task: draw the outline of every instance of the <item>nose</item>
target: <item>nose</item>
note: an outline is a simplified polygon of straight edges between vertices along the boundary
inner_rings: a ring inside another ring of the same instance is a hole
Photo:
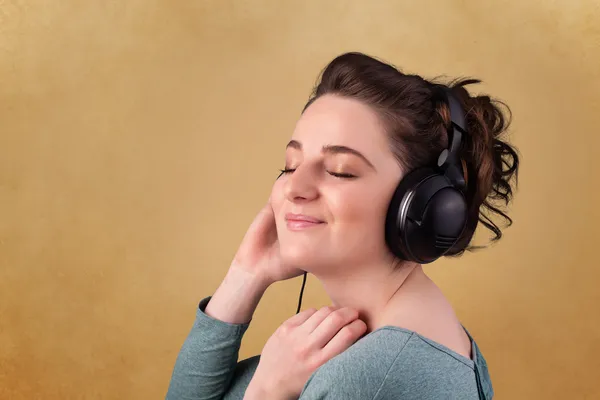
[[[287,200],[291,202],[306,201],[313,200],[318,197],[318,188],[316,182],[316,178],[308,165],[302,165],[293,172],[287,174],[287,179],[284,185],[284,193]]]

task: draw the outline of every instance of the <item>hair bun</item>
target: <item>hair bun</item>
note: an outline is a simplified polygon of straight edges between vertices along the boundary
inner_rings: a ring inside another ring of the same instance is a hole
[[[463,156],[466,162],[468,174],[474,177],[469,185],[467,195],[470,206],[470,215],[466,231],[455,247],[453,254],[461,253],[460,247],[471,250],[487,246],[467,246],[474,234],[478,221],[494,233],[491,242],[499,240],[502,236],[502,232],[499,226],[491,219],[494,215],[499,216],[506,221],[506,226],[512,225],[512,220],[501,207],[509,204],[513,196],[512,179],[517,186],[519,158],[517,151],[514,147],[507,143],[504,137],[512,120],[512,114],[509,107],[502,101],[494,99],[487,95],[481,95],[472,97],[464,87],[469,84],[480,83],[475,79],[466,79],[455,82],[452,86],[460,98],[466,113],[466,120],[468,135],[466,135]]]

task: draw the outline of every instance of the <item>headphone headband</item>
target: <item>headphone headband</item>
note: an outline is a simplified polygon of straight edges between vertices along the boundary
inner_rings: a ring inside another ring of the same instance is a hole
[[[464,190],[466,187],[462,162],[459,153],[461,149],[463,134],[466,135],[464,111],[452,89],[444,86],[442,89],[450,110],[451,124],[447,130],[448,140],[448,148],[443,150],[440,154],[438,158],[437,166],[442,170],[444,175],[460,190]]]
[[[451,153],[458,154],[460,144],[462,138],[462,134],[466,134],[464,112],[458,100],[450,88],[444,88],[450,110],[452,129],[449,133],[449,150]]]

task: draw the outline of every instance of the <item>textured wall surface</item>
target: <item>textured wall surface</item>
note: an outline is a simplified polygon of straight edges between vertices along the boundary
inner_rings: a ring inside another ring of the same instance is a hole
[[[600,7],[597,1],[348,1],[200,1],[134,0],[124,1],[0,1],[0,399],[163,399],[177,352],[193,321],[197,301],[216,290],[250,221],[262,205],[283,162],[284,147],[320,69],[342,51],[357,50],[381,57],[405,70],[429,77],[467,75],[484,79],[478,89],[507,101],[514,113],[512,136],[522,155],[521,185],[510,213],[516,222],[497,246],[462,258],[426,267],[454,304],[459,315],[487,356],[498,399],[600,399],[597,379],[600,366],[600,275],[596,253],[599,239],[600,169],[598,165],[600,110]],[[256,355],[275,328],[295,312],[301,280],[279,283],[268,290],[246,335],[240,357]],[[327,298],[316,280],[310,276],[303,302],[305,307],[327,304]]]

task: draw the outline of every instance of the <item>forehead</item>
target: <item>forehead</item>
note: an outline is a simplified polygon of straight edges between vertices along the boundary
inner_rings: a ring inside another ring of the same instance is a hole
[[[361,152],[375,164],[379,158],[392,157],[383,127],[375,111],[357,100],[331,95],[325,95],[314,101],[305,111],[297,123],[292,138],[302,143],[304,152],[319,153],[323,145],[340,145],[350,147]]]

